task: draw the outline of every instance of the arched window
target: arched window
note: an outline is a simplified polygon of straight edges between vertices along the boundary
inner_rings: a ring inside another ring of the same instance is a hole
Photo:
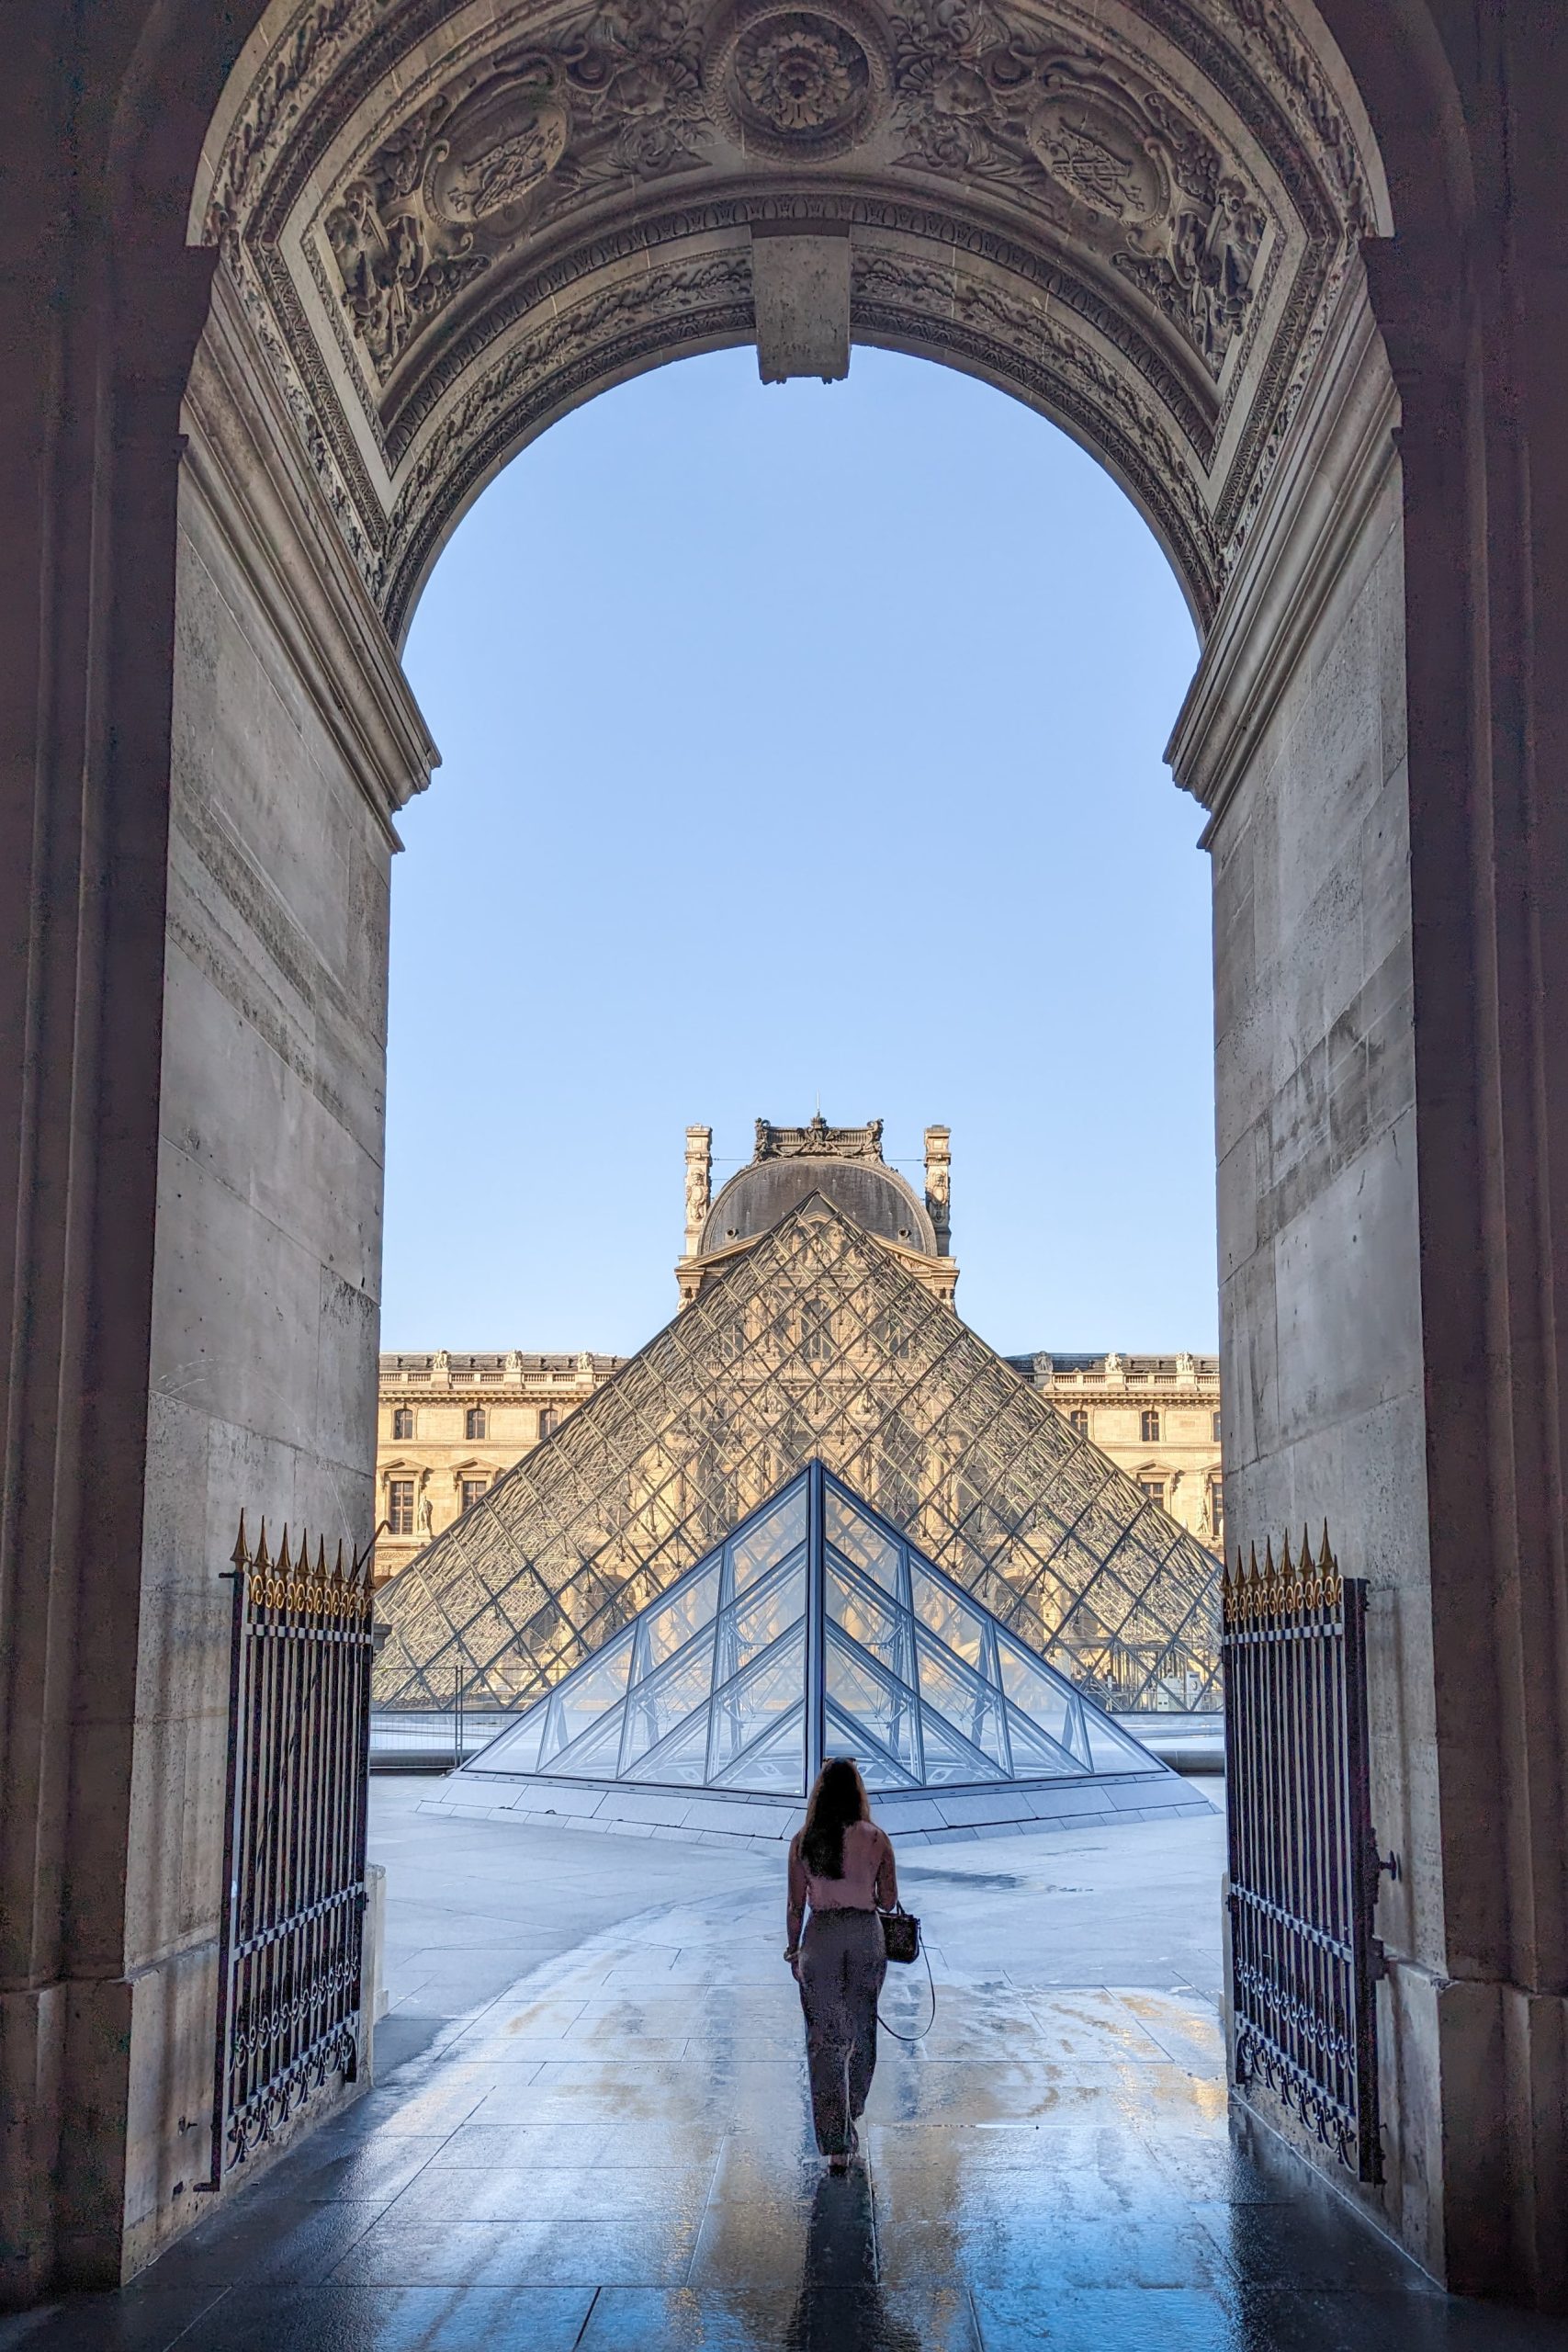
[[[538,1435],[541,1441],[550,1436],[556,1429],[558,1418],[556,1408],[547,1407],[540,1409],[538,1417]]]
[[[1222,1442],[1222,1413],[1216,1409],[1212,1415],[1212,1437],[1213,1442],[1218,1443]]]
[[[469,1440],[483,1440],[487,1434],[487,1417],[486,1408],[480,1406],[468,1408],[465,1418],[465,1437]]]
[[[395,1478],[389,1481],[388,1491],[387,1517],[389,1532],[395,1536],[412,1535],[414,1531],[414,1481],[411,1478]]]
[[[1067,1415],[1069,1424],[1078,1436],[1087,1438],[1089,1430],[1089,1419],[1088,1409],[1080,1407],[1072,1408]]]
[[[1141,1413],[1141,1439],[1145,1443],[1159,1442],[1161,1434],[1161,1416],[1157,1408],[1146,1408]]]
[[[407,1407],[400,1407],[393,1409],[391,1437],[397,1441],[412,1440],[414,1433],[414,1417],[412,1409]]]

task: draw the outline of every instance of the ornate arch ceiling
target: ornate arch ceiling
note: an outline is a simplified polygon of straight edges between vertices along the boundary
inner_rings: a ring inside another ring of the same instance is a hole
[[[211,130],[193,210],[193,235],[221,245],[225,266],[366,581],[397,637],[446,534],[472,496],[527,438],[594,391],[665,358],[751,340],[753,234],[780,230],[848,239],[852,338],[948,360],[1014,391],[1089,445],[1141,505],[1170,554],[1201,624],[1212,616],[1359,236],[1386,227],[1386,200],[1365,119],[1322,27],[1280,0],[607,0],[598,7],[514,0],[278,0],[248,46]]]

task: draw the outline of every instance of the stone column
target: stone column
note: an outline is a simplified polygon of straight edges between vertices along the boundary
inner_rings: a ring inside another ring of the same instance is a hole
[[[695,1257],[699,1247],[704,1225],[711,1202],[711,1155],[712,1129],[703,1125],[687,1127],[685,1145],[685,1207],[684,1256]]]
[[[951,1131],[946,1125],[931,1125],[925,1129],[925,1202],[934,1227],[938,1255],[945,1258],[951,1255]]]

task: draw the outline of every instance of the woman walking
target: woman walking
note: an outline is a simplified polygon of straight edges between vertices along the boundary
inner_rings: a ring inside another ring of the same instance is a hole
[[[875,2065],[877,2004],[887,1964],[879,1907],[891,1910],[898,1899],[893,1848],[886,1834],[871,1821],[867,1791],[852,1758],[827,1760],[810,1794],[804,1826],[791,1843],[788,1869],[786,1960],[795,1973],[802,1999],[816,2138],[831,2171],[843,2174],[859,2144],[855,2125],[864,2109]]]

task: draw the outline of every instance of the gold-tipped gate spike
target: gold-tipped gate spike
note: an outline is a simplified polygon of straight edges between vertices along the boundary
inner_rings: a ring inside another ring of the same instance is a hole
[[[254,1563],[259,1573],[269,1569],[272,1564],[267,1544],[266,1524],[265,1516],[261,1519],[258,1543]]]
[[[231,1566],[243,1571],[249,1566],[245,1517],[243,1507],[239,1518],[239,1526],[234,1549],[230,1556]]]

